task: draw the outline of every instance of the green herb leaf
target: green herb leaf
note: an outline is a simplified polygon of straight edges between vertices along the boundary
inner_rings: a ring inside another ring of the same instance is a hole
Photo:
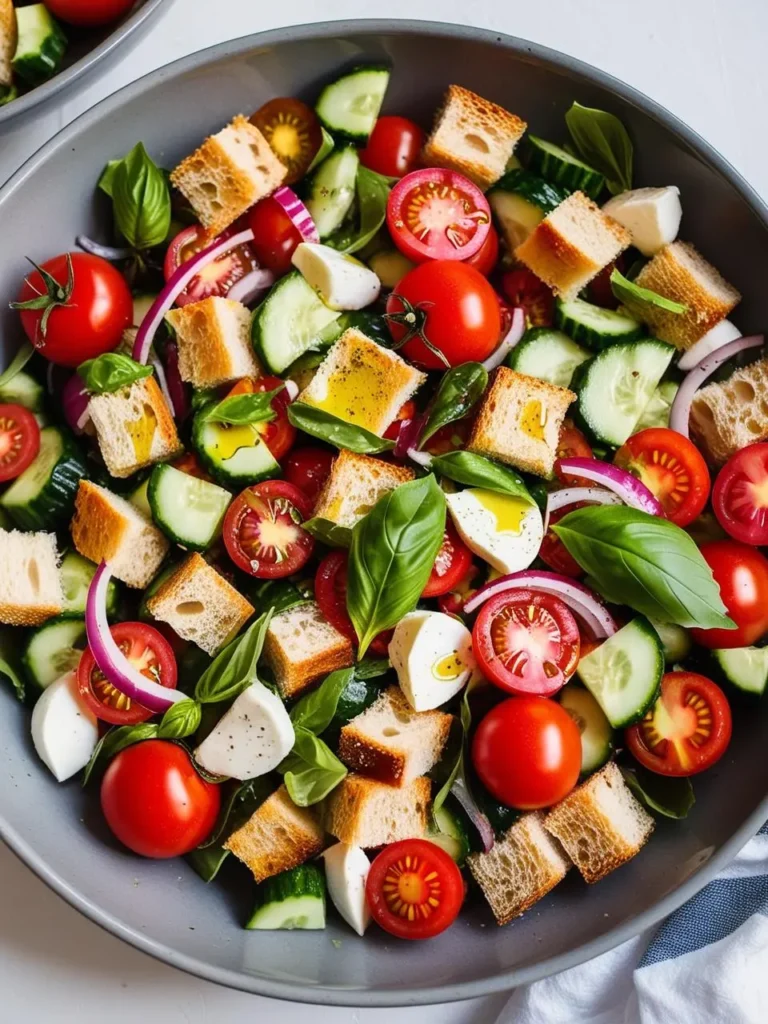
[[[687,627],[735,629],[734,623],[728,618],[711,571],[694,542],[687,533],[669,521],[625,506],[592,506],[571,512],[552,528],[578,563],[591,578],[592,584],[609,602],[626,605],[649,617]]]
[[[295,401],[287,407],[288,418],[295,427],[338,448],[352,451],[359,454],[375,454],[392,450],[396,443],[380,437],[365,429],[303,402]]]
[[[222,786],[222,801],[216,823],[210,834],[198,849],[206,849],[218,847],[228,840],[231,835],[246,823],[264,801],[277,788],[274,774],[270,773],[244,782],[229,781]]]
[[[17,658],[18,645],[18,636],[10,629],[1,629],[0,634],[0,675],[5,676],[14,688],[17,698],[22,702],[25,697],[26,687]]]
[[[651,811],[676,820],[685,818],[695,803],[695,797],[690,779],[686,777],[672,777],[659,775],[638,765],[630,767],[622,767],[622,772],[628,786],[639,800]]]
[[[480,363],[468,362],[448,370],[444,375],[428,411],[427,420],[419,440],[419,445],[423,446],[434,434],[444,426],[464,417],[482,396],[488,385],[488,372]]]
[[[292,751],[278,767],[277,771],[284,775],[285,784],[290,797],[297,806],[306,807],[317,803],[323,799],[343,780],[347,773],[347,769],[325,743],[306,728],[298,725],[295,729],[295,743]]]
[[[356,181],[357,212],[355,217],[348,225],[344,225],[325,242],[342,253],[352,254],[365,247],[379,231],[384,223],[392,180],[360,165],[357,172]]]
[[[261,581],[255,581],[256,585],[249,591],[247,596],[257,608],[261,607],[270,610],[275,614],[305,602],[308,598],[293,583],[286,579],[270,579]],[[303,528],[307,524],[302,524]]]
[[[521,477],[513,470],[481,455],[462,450],[459,450],[433,457],[430,467],[434,473],[470,487],[477,487],[520,499],[534,505],[536,504]]]
[[[199,679],[195,689],[195,699],[201,703],[215,703],[234,699],[258,678],[257,670],[266,635],[273,613],[271,609],[256,620],[242,636],[237,638],[221,651]]]
[[[114,179],[117,168],[123,161],[119,159],[108,161],[97,183],[97,187],[112,199],[113,193]]]
[[[134,744],[145,740],[157,738],[158,732],[158,726],[150,721],[131,726],[121,726],[110,729],[99,741],[85,769],[82,785],[86,786],[94,772],[97,768],[99,772],[105,768],[108,761],[125,749]]]
[[[579,155],[584,161],[604,175],[608,189],[614,195],[632,188],[633,145],[624,125],[615,115],[599,109],[587,107],[575,102],[565,116],[566,123]]]
[[[374,678],[378,678],[386,674],[391,668],[391,661],[387,658],[377,658],[365,657],[354,666],[354,676],[356,680],[369,680]]]
[[[306,530],[322,543],[332,547],[347,548],[351,545],[352,532],[351,528],[338,525],[332,521],[321,517],[315,517],[302,523],[302,528]]]
[[[230,855],[230,851],[219,846],[207,848],[196,848],[186,855],[186,859],[192,868],[204,882],[209,883],[215,879],[224,863]]]
[[[78,374],[82,379],[86,388],[90,393],[98,395],[115,392],[153,374],[152,366],[140,364],[128,356],[117,352],[110,352],[84,362],[77,369]]]
[[[261,422],[265,423],[273,421],[277,415],[271,406],[272,399],[283,390],[283,386],[268,392],[241,394],[228,397],[219,402],[204,408],[198,415],[201,422],[223,423],[233,425],[245,425]]]
[[[432,475],[401,485],[381,498],[370,512],[354,527],[348,565],[347,586],[347,607],[359,639],[359,658],[363,656],[372,640],[382,631],[394,627],[403,616],[414,609],[428,580],[443,539],[446,513],[445,496]]]
[[[688,309],[687,305],[667,298],[651,290],[639,286],[624,276],[618,269],[614,268],[610,276],[610,282],[612,291],[617,300],[625,305],[631,312],[635,312],[642,319],[644,308],[649,305],[657,307],[671,313],[680,315],[686,313]]]
[[[333,136],[321,125],[321,145],[307,169],[307,174],[311,171],[330,155],[333,150],[335,145]]]
[[[295,726],[300,726],[316,734],[320,734],[328,727],[335,715],[341,696],[355,675],[353,667],[336,671],[327,676],[319,687],[299,700],[290,711],[290,718]]]
[[[171,205],[170,192],[166,176],[148,155],[142,143],[138,143],[107,176],[106,186],[111,190],[117,229],[132,247],[140,251],[161,245],[168,235],[171,221]],[[104,173],[99,185],[105,191]]]
[[[463,693],[460,708],[460,716],[461,736],[458,754],[454,764],[447,778],[433,799],[431,812],[433,816],[443,805],[449,794],[454,783],[459,776],[465,774],[465,755],[472,723],[472,715],[469,700],[471,692],[479,685],[481,677],[477,674],[471,677]]]
[[[193,735],[197,732],[201,722],[201,705],[191,698],[174,704],[165,712],[159,725],[157,734],[159,739],[183,739]]]
[[[19,348],[10,364],[0,376],[0,387],[4,387],[10,383],[24,368],[34,354],[34,347],[28,342],[23,342]]]

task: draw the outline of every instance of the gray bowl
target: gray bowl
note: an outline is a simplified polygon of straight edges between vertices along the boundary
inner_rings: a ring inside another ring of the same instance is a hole
[[[503,990],[568,968],[597,955],[659,921],[705,884],[737,851],[768,816],[768,729],[764,709],[735,709],[735,739],[725,759],[696,782],[697,804],[686,822],[660,821],[652,841],[637,858],[592,889],[574,873],[522,919],[500,930],[479,898],[450,930],[429,943],[400,943],[374,928],[363,941],[332,916],[327,932],[248,933],[240,928],[251,904],[250,887],[237,872],[228,884],[205,887],[183,862],[149,862],[129,855],[106,835],[94,794],[84,795],[76,783],[59,787],[36,759],[29,743],[29,715],[0,684],[3,742],[0,751],[0,835],[43,880],[91,919],[141,949],[203,978],[262,995],[318,1003],[388,1006],[456,1000]],[[682,235],[696,243],[745,294],[737,321],[746,332],[768,323],[764,270],[768,262],[767,209],[738,174],[701,139],[662,108],[616,80],[554,51],[487,31],[413,22],[363,21],[280,29],[226,44],[181,60],[120,91],[78,119],[33,157],[0,192],[0,297],[12,298],[26,269],[24,254],[38,261],[71,247],[77,232],[97,237],[105,231],[103,209],[94,200],[93,186],[103,164],[142,139],[154,157],[169,167],[241,109],[248,113],[272,96],[298,94],[311,101],[321,83],[352,62],[385,58],[395,65],[386,110],[409,114],[427,124],[445,86],[454,79],[522,114],[541,135],[557,140],[563,137],[563,114],[573,99],[614,111],[624,120],[637,146],[636,182],[680,185],[685,211]],[[20,333],[14,314],[0,313],[0,335],[8,355]]]
[[[137,0],[131,11],[118,21],[102,27],[83,29],[62,24],[70,43],[60,72],[47,82],[28,91],[15,100],[0,108],[0,134],[6,126],[18,124],[29,112],[39,113],[42,107],[47,106],[53,101],[60,102],[75,86],[79,87],[88,82],[96,66],[105,67],[116,54],[136,44],[148,28],[153,17],[163,5],[169,5],[174,0]]]

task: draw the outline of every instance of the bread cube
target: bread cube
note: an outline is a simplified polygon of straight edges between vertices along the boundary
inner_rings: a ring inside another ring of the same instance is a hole
[[[358,774],[348,774],[324,801],[323,818],[326,829],[343,843],[368,848],[374,848],[410,838],[423,838],[427,827],[427,811],[432,785],[428,778],[420,777],[400,789]]]
[[[578,293],[631,243],[631,235],[623,226],[601,211],[597,205],[581,192],[574,192],[541,221],[522,244],[515,251],[515,256],[558,295],[567,300],[577,297]]]
[[[282,698],[291,700],[331,672],[352,665],[355,659],[352,643],[325,619],[316,602],[308,601],[289,608],[273,616],[265,637],[264,658],[272,671]]]
[[[690,428],[692,436],[714,466],[721,465],[742,448],[768,438],[768,359],[763,358],[747,366],[736,369],[726,381],[707,385],[696,392],[691,405]]]
[[[458,85],[451,85],[446,92],[442,106],[437,115],[435,125],[423,149],[422,160],[423,165],[449,168],[464,174],[484,191],[502,176],[517,144],[527,127],[525,122],[500,106]]]
[[[191,155],[175,168],[171,175],[171,182],[186,197],[202,225],[213,235],[221,233],[256,202],[272,193],[283,181],[287,172],[261,132],[240,114],[222,130],[209,138]]]
[[[64,597],[59,572],[59,558],[55,533],[30,533],[0,529],[0,623],[15,626],[37,626],[61,612],[64,604]]]
[[[12,61],[15,53],[17,42],[17,25],[16,14],[13,0],[0,0],[0,86],[9,87],[13,84],[13,74]]]
[[[326,519],[340,526],[350,529],[372,509],[379,499],[402,484],[413,479],[415,475],[411,469],[390,464],[379,459],[342,449],[333,462],[331,472],[318,497],[313,513],[313,517]]]
[[[241,302],[214,296],[170,310],[165,318],[176,333],[179,358],[179,371],[183,380],[191,383],[195,389],[203,389],[231,383],[246,377],[259,377],[261,371],[253,351],[250,338],[251,313]]]

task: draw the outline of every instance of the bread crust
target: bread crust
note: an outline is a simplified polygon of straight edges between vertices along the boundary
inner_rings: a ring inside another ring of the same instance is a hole
[[[311,652],[299,660],[295,658],[295,649],[291,650],[275,632],[275,619],[266,634],[264,648],[264,657],[272,670],[281,696],[286,699],[294,698],[334,670],[348,667],[354,663],[354,652],[351,641],[328,623],[322,616],[317,605],[313,602],[305,602],[316,605],[313,614],[326,624],[329,642],[323,649]]]
[[[744,447],[768,439],[768,359],[764,358],[744,367],[737,368],[729,378],[721,383],[712,383],[700,389],[693,398],[690,420],[691,434],[712,465],[719,466]]]
[[[421,776],[403,788],[396,788],[355,773],[346,776],[342,783],[334,789],[324,803],[323,818],[326,829],[340,841],[348,844],[371,848],[410,838],[419,838],[425,834],[427,825],[427,811],[431,790],[431,781]],[[378,803],[380,812],[373,824],[365,820],[370,801]],[[386,815],[381,809],[386,806]]]
[[[38,626],[50,618],[61,613],[64,599],[59,572],[59,559],[55,535],[46,533],[28,533],[15,530],[0,530],[2,574],[0,574],[0,623],[12,626]],[[33,584],[30,562],[34,558],[36,580]]]
[[[250,313],[244,305],[236,301],[218,297],[209,297],[200,301],[170,310],[165,317],[176,333],[179,353],[179,371],[182,379],[199,389],[228,384],[245,377],[259,377],[261,372],[249,340]],[[236,333],[235,337],[228,338],[222,322],[223,318],[232,318],[228,326]]]
[[[350,528],[366,514],[346,507],[354,498],[355,486],[375,488],[376,499],[393,490],[401,484],[414,479],[415,473],[411,469],[386,463],[379,459],[342,449],[333,462],[331,471],[318,496],[312,516],[322,518]]]
[[[14,56],[17,44],[17,24],[13,0],[0,0],[0,86],[11,86],[13,82],[12,60]]]

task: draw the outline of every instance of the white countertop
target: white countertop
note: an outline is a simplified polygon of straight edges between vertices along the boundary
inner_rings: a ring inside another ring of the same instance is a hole
[[[307,0],[296,0],[283,16],[254,0],[178,0],[128,58],[62,107],[0,138],[0,183],[58,129],[101,98],[148,71],[204,46],[282,24],[368,16],[434,19],[474,24],[518,35],[570,53],[620,77],[667,106],[715,145],[763,195],[768,195],[768,141],[761,116],[768,99],[765,41],[768,37],[768,7],[763,0],[645,0],[641,5],[622,0],[548,0],[536,3],[515,3],[496,0],[444,0],[439,7],[424,0],[327,0],[320,6]],[[383,1024],[395,1018],[403,1024],[490,1024],[505,1000],[502,996],[450,1006],[395,1011],[312,1008],[278,1002],[227,990],[190,977],[138,953],[83,918],[41,884],[6,848],[0,845],[0,986],[3,1020],[66,1024],[131,1024],[142,1019],[170,1024],[233,1024],[255,1020],[279,1024],[298,1024],[310,1018],[318,1024]]]

